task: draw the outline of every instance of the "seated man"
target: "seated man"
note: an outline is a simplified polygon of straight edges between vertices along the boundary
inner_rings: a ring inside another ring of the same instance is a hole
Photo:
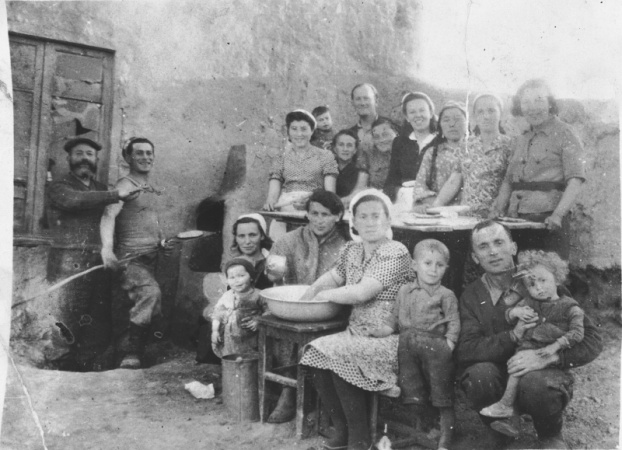
[[[498,401],[503,395],[509,374],[521,376],[516,403],[519,413],[530,415],[543,448],[567,448],[562,436],[563,412],[572,397],[573,377],[566,369],[577,367],[588,363],[597,357],[602,349],[602,341],[593,323],[585,316],[585,333],[583,341],[573,347],[549,356],[539,356],[536,350],[525,350],[514,356],[517,344],[527,329],[536,325],[535,321],[530,323],[520,321],[514,326],[505,321],[508,307],[503,300],[505,295],[513,295],[513,276],[515,272],[513,257],[518,251],[509,231],[501,224],[488,220],[479,223],[471,232],[472,258],[485,272],[483,276],[468,286],[460,298],[459,307],[461,322],[461,331],[456,352],[459,366],[462,371],[460,383],[472,408],[477,411]],[[500,420],[495,421],[481,416],[483,421],[497,431],[510,435],[514,432],[512,425]]]
[[[337,224],[343,216],[344,208],[340,198],[334,193],[319,189],[314,191],[307,201],[306,207],[309,224],[288,233],[275,242],[268,258],[268,277],[277,283],[311,285],[322,275],[330,270],[336,264],[341,248],[346,244],[346,240]],[[293,419],[295,414],[296,398],[296,389],[289,387],[284,387],[277,406],[268,419],[269,423],[282,423]],[[279,349],[276,356],[278,365],[294,364],[296,351],[289,347]],[[270,268],[270,258],[274,255],[286,257],[286,268],[284,273],[275,274]]]

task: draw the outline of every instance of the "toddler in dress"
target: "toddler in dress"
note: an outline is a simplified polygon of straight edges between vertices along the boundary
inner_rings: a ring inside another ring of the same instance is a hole
[[[520,252],[517,260],[523,269],[528,271],[528,275],[522,278],[529,295],[516,303],[517,297],[510,296],[503,300],[513,308],[507,309],[506,318],[509,323],[515,323],[519,320],[530,321],[537,317],[536,326],[528,329],[518,341],[517,352],[529,349],[538,349],[537,354],[541,356],[549,356],[575,345],[584,339],[584,312],[575,300],[565,295],[559,295],[557,287],[564,283],[568,274],[568,264],[555,253],[538,250]],[[481,410],[480,415],[496,418],[508,418],[516,415],[514,404],[516,398],[520,377],[510,374],[504,395],[500,401]],[[511,305],[508,301],[516,304]]]
[[[224,267],[224,273],[230,288],[218,301],[211,316],[212,324],[211,342],[215,354],[221,358],[225,356],[245,354],[257,351],[257,317],[267,311],[267,306],[259,297],[260,290],[254,288],[255,270],[252,263],[243,257],[231,259]],[[208,321],[210,316],[206,307],[203,314]]]

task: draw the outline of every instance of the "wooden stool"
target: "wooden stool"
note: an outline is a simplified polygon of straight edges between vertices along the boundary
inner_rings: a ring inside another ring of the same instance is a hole
[[[259,390],[260,412],[261,421],[265,422],[269,414],[266,398],[267,382],[272,382],[297,389],[296,408],[296,436],[300,439],[304,436],[308,436],[311,430],[310,425],[306,419],[311,408],[310,401],[310,387],[305,379],[305,371],[298,364],[302,356],[304,345],[319,337],[335,333],[344,329],[347,323],[343,320],[334,320],[322,322],[294,322],[283,320],[271,315],[258,317],[259,331],[259,350],[260,354],[259,369]],[[296,360],[297,375],[295,379],[274,372],[292,367],[272,368],[272,360],[274,352],[274,348],[272,344],[275,340],[279,340],[298,345],[298,350]],[[314,429],[317,431],[317,420]]]
[[[397,385],[384,391],[377,391],[371,392],[371,400],[369,406],[369,416],[371,439],[374,444],[377,440],[378,413],[379,403],[379,396],[383,396],[391,398],[399,398],[401,391]]]

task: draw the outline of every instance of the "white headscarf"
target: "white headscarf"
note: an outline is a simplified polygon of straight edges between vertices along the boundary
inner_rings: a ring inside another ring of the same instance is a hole
[[[244,214],[239,216],[236,222],[241,219],[244,218],[249,218],[254,220],[258,222],[265,236],[268,236],[267,231],[267,225],[265,220],[263,216],[257,213],[250,213],[248,214]]]
[[[362,241],[361,237],[353,232],[354,227],[353,223],[354,217],[354,213],[353,208],[362,197],[367,196],[374,196],[383,202],[386,206],[389,219],[391,219],[390,213],[393,206],[389,197],[382,192],[376,189],[367,189],[357,193],[350,202],[349,207],[349,211],[350,215],[349,220],[349,230],[353,241],[358,242]],[[389,239],[393,238],[392,229],[389,227],[384,235]]]

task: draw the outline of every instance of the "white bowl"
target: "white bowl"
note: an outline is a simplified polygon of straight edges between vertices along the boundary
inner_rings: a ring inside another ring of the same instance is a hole
[[[261,296],[267,303],[269,309],[275,316],[286,320],[298,322],[309,322],[326,321],[336,316],[342,308],[342,305],[330,302],[303,301],[299,301],[300,297],[305,293],[309,286],[303,285],[290,285],[286,286],[280,286],[266,289],[261,292]]]

